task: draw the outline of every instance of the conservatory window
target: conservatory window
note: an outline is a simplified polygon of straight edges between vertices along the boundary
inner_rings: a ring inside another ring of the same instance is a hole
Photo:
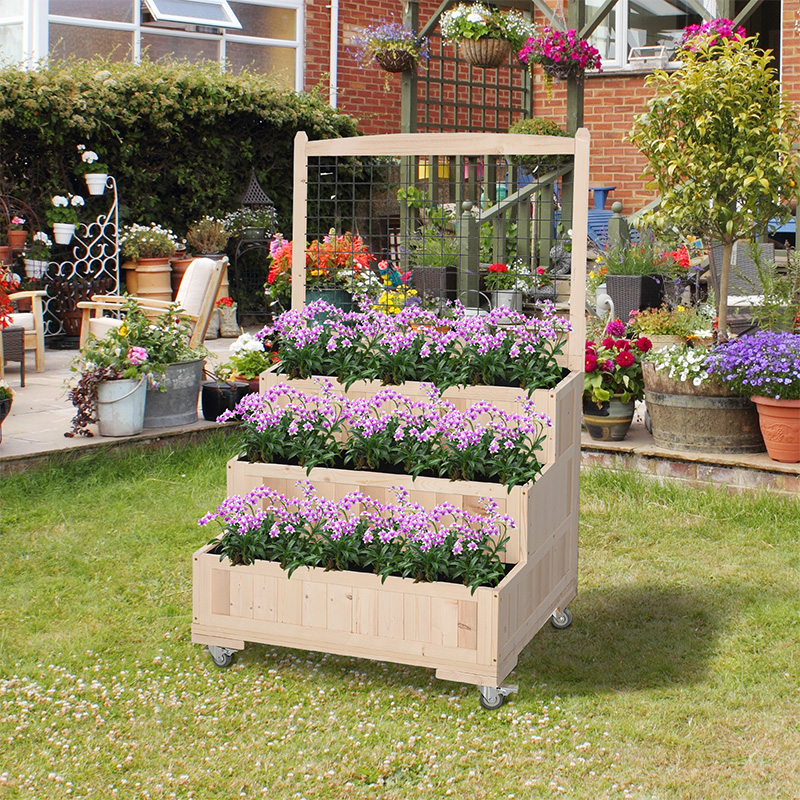
[[[226,0],[143,0],[144,6],[155,22],[172,22],[220,28],[230,28],[241,29],[242,26]]]

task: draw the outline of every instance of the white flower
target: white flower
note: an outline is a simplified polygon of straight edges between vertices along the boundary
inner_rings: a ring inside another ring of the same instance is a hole
[[[84,206],[85,204],[83,197],[79,196],[72,196],[70,202],[73,207]]]
[[[66,207],[69,202],[67,198],[61,195],[57,195],[52,197],[51,201],[54,206],[59,207]]]
[[[83,144],[78,144],[77,146],[77,150],[80,152],[84,151],[86,148],[87,147]]]
[[[91,164],[97,161],[99,157],[95,152],[91,151],[87,151],[82,154],[81,158],[84,163]]]
[[[42,231],[38,231],[33,236],[33,242],[40,242],[49,247],[52,243],[47,234]]]
[[[230,351],[234,353],[238,353],[242,351],[263,351],[264,347],[262,342],[254,338],[252,334],[248,333],[244,333],[237,338],[230,346]]]
[[[479,13],[472,11],[467,16],[467,21],[473,23],[480,23],[485,21],[484,16]]]

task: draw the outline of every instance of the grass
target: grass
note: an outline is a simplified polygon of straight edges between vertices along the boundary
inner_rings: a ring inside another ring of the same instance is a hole
[[[797,798],[800,794],[798,551],[800,502],[764,495],[739,496],[646,483],[632,476],[586,471],[582,477],[580,588],[571,629],[539,631],[509,679],[521,687],[498,712],[483,711],[475,688],[436,680],[428,670],[250,644],[224,672],[190,638],[192,553],[208,536],[195,521],[224,497],[224,463],[232,447],[222,434],[196,446],[174,451],[90,454],[1,479],[0,534],[5,558],[0,561],[0,798],[381,798],[640,798]]]

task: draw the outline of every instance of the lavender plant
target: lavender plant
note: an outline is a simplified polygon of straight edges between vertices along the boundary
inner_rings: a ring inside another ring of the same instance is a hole
[[[214,511],[201,518],[199,524],[204,526],[216,521],[222,526],[222,534],[210,542],[221,560],[227,558],[235,565],[248,565],[260,560],[275,561],[291,575],[300,566],[339,570],[372,571],[384,580],[391,575],[411,578],[417,581],[444,581],[465,583],[473,592],[480,586],[497,586],[507,570],[501,559],[508,540],[507,530],[516,526],[511,518],[498,512],[498,505],[490,499],[481,500],[483,513],[471,513],[446,502],[428,510],[410,500],[409,493],[398,487],[392,489],[397,501],[384,504],[359,492],[352,492],[336,502],[319,496],[310,482],[300,482],[301,497],[290,498],[266,486],[257,487],[246,495],[229,497]]]
[[[717,376],[734,392],[747,396],[759,395],[780,399],[800,399],[800,334],[784,332],[760,331],[717,345],[708,357],[708,370]]]
[[[501,482],[509,488],[535,480],[542,468],[536,453],[542,449],[544,427],[551,424],[545,415],[536,413],[530,400],[525,400],[520,414],[507,413],[486,402],[477,403],[463,412],[441,398],[439,390],[430,386],[429,401],[412,401],[391,388],[383,390],[368,399],[354,399],[334,394],[328,381],[321,396],[309,396],[286,384],[278,384],[264,393],[246,396],[235,409],[223,413],[218,421],[242,421],[242,456],[251,461],[295,464],[306,467],[310,474],[312,467],[339,464],[357,469],[404,472],[417,478],[422,474],[456,480],[481,480]]]

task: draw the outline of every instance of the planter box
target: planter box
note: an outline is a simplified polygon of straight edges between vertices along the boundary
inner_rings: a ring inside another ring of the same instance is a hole
[[[570,373],[552,389],[533,390],[532,396],[536,411],[545,414],[551,419],[553,427],[544,429],[546,436],[540,458],[543,464],[552,463],[575,444],[575,424],[579,425],[583,387],[583,373]],[[275,372],[276,367],[272,367],[261,374],[259,388],[262,393],[280,383],[288,383],[306,394],[315,395],[321,392],[320,380],[330,380],[335,392],[354,398],[368,398],[385,388],[393,388],[411,400],[428,401],[428,395],[421,382],[407,382],[398,386],[385,386],[379,381],[356,381],[347,390],[335,377],[292,380]],[[443,398],[454,403],[462,412],[475,403],[488,400],[499,409],[518,414],[523,408],[518,398],[526,393],[517,387],[477,386],[451,387],[442,393]]]
[[[411,500],[430,507],[444,501],[474,509],[480,497],[491,496],[517,521],[505,557],[514,567],[496,588],[480,587],[473,595],[466,586],[449,583],[416,583],[409,579],[389,577],[383,584],[378,575],[299,568],[290,579],[277,563],[266,562],[234,567],[205,547],[194,553],[192,641],[238,651],[249,641],[434,668],[438,678],[497,688],[516,665],[519,653],[555,612],[563,611],[577,592],[578,475],[579,453],[576,430],[575,443],[558,463],[546,466],[536,483],[507,490],[503,485],[449,480],[346,470],[313,469],[309,477],[303,468],[232,460],[228,464],[228,495],[243,494],[263,483],[287,494],[297,494],[296,480],[310,479],[320,494],[335,498],[355,490],[388,501],[390,486],[401,486],[411,491]]]

